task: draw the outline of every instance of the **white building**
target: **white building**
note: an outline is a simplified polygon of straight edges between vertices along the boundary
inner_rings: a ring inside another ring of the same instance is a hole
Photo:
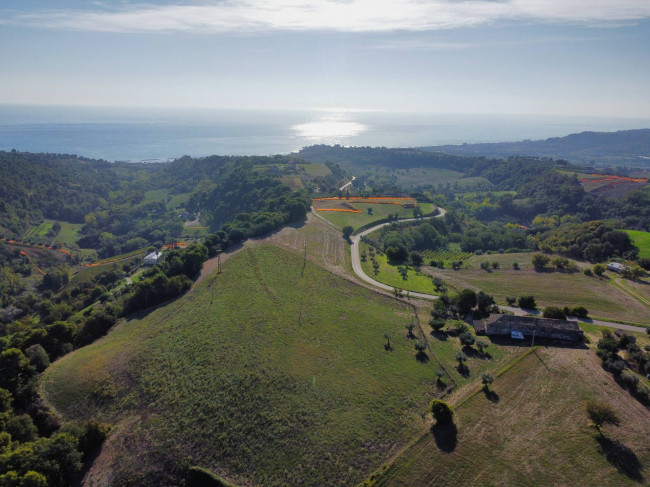
[[[146,256],[144,259],[143,264],[148,266],[152,266],[158,263],[160,260],[162,256],[162,252],[160,252],[154,251]]]
[[[626,267],[622,264],[617,262],[611,262],[607,264],[607,270],[615,272],[622,272],[625,268]]]

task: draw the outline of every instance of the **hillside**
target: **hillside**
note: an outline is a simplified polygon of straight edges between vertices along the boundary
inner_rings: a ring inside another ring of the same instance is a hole
[[[487,143],[435,146],[422,148],[422,150],[455,155],[498,157],[505,157],[525,155],[544,158],[548,157],[565,159],[582,165],[597,166],[626,166],[650,168],[650,129],[638,129],[613,132],[584,132],[563,137],[557,137],[534,141],[528,140],[513,142]]]
[[[243,249],[224,264],[224,273],[204,280],[188,295],[129,322],[99,341],[60,360],[43,377],[43,391],[66,419],[100,418],[118,425],[87,480],[95,485],[123,482],[140,485],[158,485],[178,482],[178,473],[186,459],[244,485],[348,485],[360,481],[423,427],[420,413],[434,394],[435,364],[416,360],[412,341],[401,338],[414,315],[410,307],[347,282],[307,262],[302,278],[303,258],[267,245]],[[391,336],[392,351],[385,351],[385,332]],[[156,452],[142,462],[142,451]]]

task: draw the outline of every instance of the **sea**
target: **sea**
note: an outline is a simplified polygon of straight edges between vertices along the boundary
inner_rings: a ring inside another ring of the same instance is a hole
[[[144,162],[166,162],[185,155],[197,157],[212,155],[265,155],[294,153],[304,147],[317,144],[383,147],[416,147],[454,144],[532,140],[563,136],[584,131],[612,131],[650,127],[650,119],[566,117],[498,114],[457,114],[336,109],[315,109],[293,110],[142,108],[29,106],[23,105],[0,105],[0,150],[11,150],[70,154],[111,161]]]

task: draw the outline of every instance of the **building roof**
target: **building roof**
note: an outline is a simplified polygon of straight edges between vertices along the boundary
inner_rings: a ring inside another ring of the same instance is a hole
[[[492,324],[506,325],[532,329],[533,328],[542,327],[550,329],[581,332],[580,327],[576,321],[560,320],[555,319],[521,316],[494,314],[483,320],[474,321],[473,325],[476,331],[485,332],[487,327]]]

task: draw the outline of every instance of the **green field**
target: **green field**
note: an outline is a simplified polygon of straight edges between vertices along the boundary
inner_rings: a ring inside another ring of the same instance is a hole
[[[57,243],[61,245],[70,245],[76,242],[79,230],[82,228],[83,224],[77,224],[60,221],[61,229],[57,236],[51,239],[51,243]],[[45,235],[49,232],[56,220],[47,219],[42,223],[29,229],[23,236],[23,238],[41,238],[50,241],[50,239]]]
[[[393,215],[397,214],[399,218],[413,218],[413,208],[405,208],[399,205],[389,204],[375,204],[361,203],[354,201],[351,203],[363,213],[338,212],[328,211],[317,212],[319,215],[325,218],[341,230],[345,226],[349,225],[356,229],[360,227],[377,221],[386,219],[389,215]],[[432,212],[437,207],[430,203],[418,203],[424,215]],[[368,208],[372,208],[372,215],[367,213]]]
[[[145,192],[144,197],[144,203],[159,202],[165,202],[169,194],[170,190],[168,189],[158,189],[154,190],[150,190]]]
[[[592,351],[567,348],[545,349],[541,348],[527,356],[495,379],[492,388],[496,395],[489,400],[481,390],[456,408],[456,428],[435,428],[425,434],[401,456],[375,481],[374,486],[429,486],[488,485],[492,486],[593,485],[605,486],[644,485],[648,474],[643,468],[650,460],[650,412],[616,384],[611,376],[603,370]],[[599,440],[597,433],[590,425],[582,404],[588,399],[599,399],[613,405],[621,419],[620,427],[604,427],[604,433],[612,441],[618,440],[627,448],[614,449]]]
[[[66,418],[100,418],[121,425],[137,415],[137,424],[112,439],[120,453],[109,466],[117,472],[147,468],[139,463],[143,438],[152,443],[146,446],[161,453],[172,463],[188,456],[197,464],[219,472],[232,479],[264,485],[336,485],[357,483],[421,429],[421,414],[434,393],[436,364],[416,360],[413,340],[404,338],[406,325],[414,318],[409,306],[379,295],[339,278],[307,262],[304,277],[300,278],[303,262],[300,257],[268,245],[242,251],[224,264],[224,274],[203,282],[190,294],[139,319],[134,319],[97,342],[61,359],[44,375],[43,388],[48,398]],[[391,337],[392,351],[384,350],[386,332]]]
[[[639,256],[646,258],[650,258],[650,232],[637,231],[631,230],[625,230],[628,234],[632,240],[633,244],[638,247],[640,251]]]

